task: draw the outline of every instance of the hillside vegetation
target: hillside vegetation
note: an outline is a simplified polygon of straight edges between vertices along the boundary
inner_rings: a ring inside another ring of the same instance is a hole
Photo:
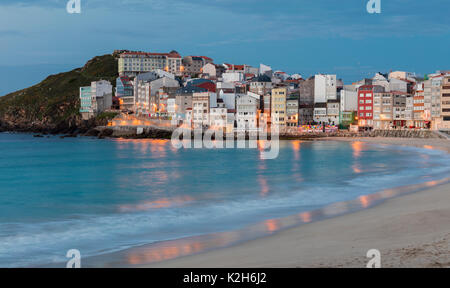
[[[0,130],[24,131],[65,133],[69,131],[74,131],[90,124],[82,121],[79,111],[80,106],[79,91],[79,86],[89,86],[92,81],[103,79],[110,81],[114,83],[118,75],[117,61],[113,55],[105,55],[96,57],[87,62],[85,66],[71,71],[50,76],[37,85],[0,97]]]

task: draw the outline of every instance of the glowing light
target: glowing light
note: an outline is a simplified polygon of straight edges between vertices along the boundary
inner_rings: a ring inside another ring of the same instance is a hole
[[[270,190],[269,187],[267,180],[262,176],[259,176],[258,179],[258,181],[261,187],[261,191],[260,193],[261,197],[266,197]]]
[[[271,233],[277,231],[279,229],[279,225],[277,220],[266,220],[264,223],[266,230]]]
[[[299,216],[302,222],[307,223],[311,222],[312,221],[312,217],[310,212],[304,212],[306,213],[301,213]]]
[[[163,198],[152,201],[147,201],[140,204],[134,205],[123,205],[119,206],[119,211],[123,212],[138,211],[144,211],[158,209],[167,208],[175,206],[179,206],[185,203],[189,202],[193,202],[195,199],[189,196],[183,196],[185,197]]]
[[[351,147],[352,145],[353,152],[353,156],[354,158],[358,158],[361,157],[362,147],[363,149],[363,143],[358,141],[354,141],[356,142],[352,142]]]
[[[359,200],[363,208],[366,208],[370,206],[370,200],[368,196],[363,196],[359,197]]]

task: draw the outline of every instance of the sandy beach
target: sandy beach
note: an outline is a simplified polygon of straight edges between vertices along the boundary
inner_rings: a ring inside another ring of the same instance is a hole
[[[444,184],[419,192],[388,200],[375,207],[354,213],[308,224],[280,232],[276,234],[230,247],[158,263],[146,267],[264,267],[365,267],[369,259],[365,256],[369,249],[378,249],[381,253],[381,267],[450,267],[450,184]],[[440,149],[450,152],[450,140],[432,139],[348,138],[334,139],[329,140],[356,141],[392,145],[408,145],[430,149]]]

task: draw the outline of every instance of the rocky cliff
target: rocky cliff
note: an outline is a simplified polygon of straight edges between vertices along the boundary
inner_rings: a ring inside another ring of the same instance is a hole
[[[40,132],[47,133],[72,133],[83,132],[94,126],[100,125],[104,125],[108,118],[103,115],[90,121],[82,121],[79,111],[80,106],[79,91],[79,86],[89,86],[92,81],[103,79],[114,82],[118,75],[117,61],[113,55],[106,55],[96,57],[88,61],[83,67],[75,69],[71,71],[50,76],[40,83],[31,87],[0,97],[0,131]]]

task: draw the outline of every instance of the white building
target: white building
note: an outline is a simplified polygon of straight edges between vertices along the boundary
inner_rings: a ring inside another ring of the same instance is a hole
[[[150,116],[160,111],[160,100],[157,94],[163,88],[177,88],[180,86],[178,81],[166,76],[160,78],[154,79],[151,73],[147,73],[142,75],[137,76],[134,81],[135,98],[135,102],[134,109],[136,114],[146,116]]]
[[[350,85],[344,85],[344,87],[341,91],[340,104],[340,108],[341,112],[354,112],[358,111],[358,94],[356,86]]]
[[[162,78],[164,77],[172,79],[175,79],[175,75],[172,73],[159,69],[155,70],[155,72],[158,76],[158,78]]]
[[[329,100],[327,103],[327,120],[326,122],[333,125],[337,125],[339,124],[340,104],[338,100]]]
[[[329,75],[317,74],[319,75],[315,75],[314,86],[314,103],[325,103],[329,100],[336,100],[337,98],[337,82],[336,75]]]
[[[227,118],[228,114],[228,110],[220,99],[218,99],[217,107],[214,107],[210,109],[210,126],[215,129],[221,129],[225,132],[228,132],[228,128],[227,130],[228,124]]]
[[[429,80],[424,81],[424,95],[425,99],[431,99],[431,111],[432,125],[432,129],[437,129],[436,123],[440,122],[441,114],[441,87],[444,79],[444,75],[440,73],[436,73],[434,74],[428,75]]]
[[[92,106],[94,113],[98,114],[106,110],[111,109],[112,103],[112,94],[113,88],[110,82],[105,80],[99,80],[101,81],[92,82],[91,84],[92,102]]]
[[[407,95],[406,98],[405,117],[407,127],[414,126],[414,97],[411,95]]]
[[[406,81],[394,78],[391,78],[389,82],[389,91],[397,91],[406,93],[408,90],[408,82]]]
[[[259,101],[259,98],[256,98],[250,95],[239,95],[237,99],[237,106],[236,115],[237,127],[238,131],[252,131],[257,130],[257,109]]]
[[[263,64],[260,64],[259,73],[261,75],[267,75],[268,77],[272,77],[273,71],[271,67]]]
[[[282,71],[276,71],[273,73],[273,77],[274,77],[281,80],[281,81],[285,81],[291,76],[286,73]]]
[[[134,107],[135,113],[139,115],[144,115],[148,116],[151,112],[152,108],[150,104],[150,82],[141,81],[137,81],[137,85],[135,85],[135,91],[137,91],[137,93],[135,93],[135,99],[136,101]],[[157,109],[155,105],[153,113],[154,111],[155,113]]]
[[[80,99],[81,103],[80,108],[80,112],[84,120],[91,118],[106,110],[111,109],[112,103],[112,94],[113,88],[110,82],[105,80],[99,80],[101,81],[91,82],[91,86],[84,87],[80,87]]]
[[[245,80],[243,72],[239,72],[235,71],[233,72],[227,72],[222,74],[223,83],[224,82],[240,82]]]
[[[217,94],[210,92],[201,92],[199,93],[194,93],[192,103],[192,115],[191,117],[194,127],[197,128],[208,126],[210,125],[210,109],[217,107]]]
[[[384,87],[385,91],[388,92],[390,91],[390,84],[388,80],[381,74],[380,73],[376,73],[376,74],[372,79],[372,85],[376,86],[380,86]]]
[[[316,103],[314,106],[313,118],[315,122],[323,124],[324,123],[328,123],[327,110],[327,103]]]
[[[236,119],[236,110],[232,109],[227,109],[227,132],[231,132],[234,131]]]
[[[249,90],[252,92],[260,95],[263,96],[271,92],[272,87],[273,89],[272,81],[270,77],[264,74],[257,77],[256,77],[252,80],[251,80],[249,84],[250,88]]]
[[[390,72],[388,77],[391,81],[392,79],[409,80],[414,81],[414,79],[416,76],[416,74],[411,72],[399,71],[393,71],[395,72]]]
[[[176,110],[176,98],[168,98],[167,101],[167,113],[170,118],[171,116],[171,119],[175,119],[177,118],[176,115],[177,115]]]
[[[223,91],[225,90],[221,90],[218,95],[218,99],[224,100],[223,101],[223,102],[226,108],[229,109],[236,109],[236,93],[227,93]]]
[[[246,74],[250,74],[257,75],[259,74],[259,70],[258,68],[247,65],[245,65],[244,69],[244,73]]]
[[[298,74],[294,74],[290,76],[291,79],[296,80],[303,79],[302,75]]]

